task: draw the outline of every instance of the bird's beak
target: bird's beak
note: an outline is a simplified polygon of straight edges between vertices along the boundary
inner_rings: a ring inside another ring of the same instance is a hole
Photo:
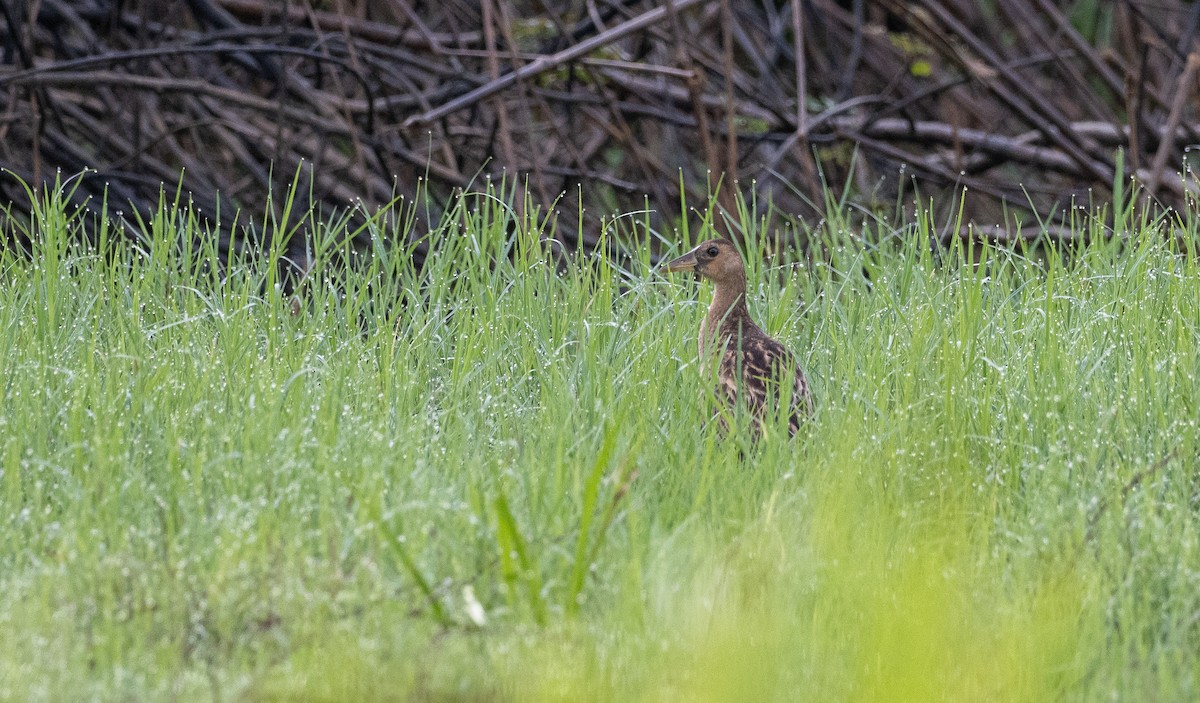
[[[682,271],[695,270],[697,263],[695,252],[693,251],[668,262],[665,267],[667,272],[677,272]]]

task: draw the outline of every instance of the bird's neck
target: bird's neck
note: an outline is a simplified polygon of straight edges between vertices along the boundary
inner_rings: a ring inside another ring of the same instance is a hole
[[[709,342],[724,343],[731,339],[735,339],[742,333],[746,326],[754,324],[749,315],[746,303],[746,284],[744,279],[718,283],[715,288],[714,296],[701,330],[700,340],[701,354]]]

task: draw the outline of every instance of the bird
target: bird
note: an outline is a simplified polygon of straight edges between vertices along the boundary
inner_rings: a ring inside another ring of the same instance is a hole
[[[744,261],[733,243],[727,239],[714,239],[703,242],[687,253],[665,264],[668,273],[691,271],[714,284],[714,296],[700,327],[698,342],[702,375],[710,360],[717,360],[717,396],[731,410],[741,403],[749,410],[754,434],[760,437],[768,412],[778,408],[782,397],[786,397],[790,404],[787,415],[789,436],[795,436],[804,419],[813,412],[813,402],[808,380],[791,352],[781,343],[764,332],[750,316],[746,303],[747,283]],[[790,396],[782,393],[790,385]]]

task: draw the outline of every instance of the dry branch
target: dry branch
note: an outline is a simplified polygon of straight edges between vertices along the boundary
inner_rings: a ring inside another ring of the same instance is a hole
[[[550,56],[542,56],[523,66],[474,90],[428,112],[410,117],[403,123],[405,128],[431,122],[472,105],[511,86],[520,81],[530,79],[587,54],[661,20],[673,9],[677,11],[696,4],[703,0],[680,0],[675,6],[669,5],[648,11],[596,36]]]

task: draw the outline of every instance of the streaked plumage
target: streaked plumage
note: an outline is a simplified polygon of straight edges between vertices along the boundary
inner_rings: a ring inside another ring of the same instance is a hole
[[[789,433],[795,435],[803,419],[812,411],[812,400],[807,380],[792,354],[780,343],[766,334],[751,318],[746,305],[746,276],[744,262],[729,240],[715,239],[704,242],[688,253],[669,262],[666,267],[669,272],[690,270],[715,284],[714,297],[698,334],[701,363],[717,358],[717,395],[731,408],[742,402],[750,412],[756,434],[760,433],[763,415],[777,405],[781,396],[790,398]],[[784,383],[791,387],[790,394],[781,393]]]

